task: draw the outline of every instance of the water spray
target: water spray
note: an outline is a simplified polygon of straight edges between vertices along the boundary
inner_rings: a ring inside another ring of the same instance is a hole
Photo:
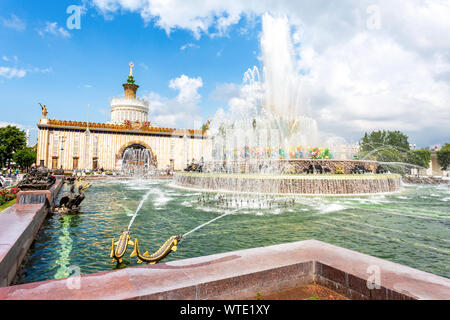
[[[140,202],[129,224],[127,230],[129,230],[135,219],[137,215],[137,214],[140,210],[144,203],[147,199],[151,192],[151,190],[149,190],[144,196]]]
[[[192,233],[215,221],[220,219],[224,217],[235,213],[238,210],[234,210],[234,211],[226,213],[207,222],[199,226],[184,234],[183,233],[183,238]]]

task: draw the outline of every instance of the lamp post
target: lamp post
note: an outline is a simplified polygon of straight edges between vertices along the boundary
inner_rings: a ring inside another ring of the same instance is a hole
[[[60,139],[61,143],[61,147],[60,151],[61,149],[60,160],[60,168],[64,167],[63,166],[63,158],[64,144],[66,140],[66,139],[63,135]]]

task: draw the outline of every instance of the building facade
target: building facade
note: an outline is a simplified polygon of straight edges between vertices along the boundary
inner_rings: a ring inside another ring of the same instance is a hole
[[[38,129],[37,163],[53,169],[78,170],[84,169],[91,170],[101,169],[108,170],[121,170],[123,153],[129,148],[148,149],[152,155],[153,163],[157,168],[162,169],[172,168],[176,170],[180,170],[193,160],[210,160],[211,146],[207,131],[201,130],[163,128],[152,126],[148,118],[149,103],[145,100],[136,98],[136,93],[139,86],[135,84],[132,72],[133,65],[130,63],[130,74],[127,81],[123,86],[125,91],[125,96],[110,99],[111,109],[111,121],[107,123],[93,123],[47,119],[47,106],[42,106],[42,117],[39,122]]]

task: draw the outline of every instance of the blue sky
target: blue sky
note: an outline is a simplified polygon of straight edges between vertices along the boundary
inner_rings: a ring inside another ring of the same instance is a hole
[[[297,66],[302,77],[304,94],[310,116],[317,120],[320,132],[345,138],[349,142],[355,142],[367,131],[382,129],[403,131],[409,135],[411,142],[423,147],[446,143],[450,138],[450,5],[448,0],[427,1],[423,0],[343,0],[338,2],[330,0],[304,1],[271,0],[249,1],[221,0],[210,1],[194,0],[189,1],[127,0],[40,0],[5,0],[0,3],[0,126],[12,123],[31,130],[31,141],[36,139],[36,124],[41,114],[38,102],[48,105],[50,118],[87,121],[87,105],[91,104],[90,121],[102,122],[109,120],[109,98],[123,94],[122,84],[127,78],[130,60],[135,63],[135,78],[140,87],[138,95],[150,100],[150,119],[154,125],[182,127],[191,127],[212,118],[219,108],[228,111],[245,100],[240,91],[244,72],[255,65],[262,68],[260,41],[262,16],[266,13],[279,17],[288,17]],[[70,15],[65,12],[70,5],[84,6],[80,30],[68,30],[66,22]]]
[[[17,23],[24,27],[7,27],[3,24],[0,28],[0,41],[2,45],[0,50],[1,66],[26,70],[24,77],[0,78],[0,94],[3,98],[1,109],[1,121],[20,124],[27,128],[34,128],[40,116],[38,101],[47,105],[50,118],[59,119],[88,120],[88,104],[91,104],[90,120],[100,122],[108,121],[109,97],[123,95],[122,83],[126,81],[129,70],[128,62],[133,61],[135,65],[134,72],[136,83],[141,86],[137,95],[145,96],[153,92],[168,98],[175,97],[177,92],[169,87],[169,81],[182,75],[194,78],[201,77],[203,85],[197,92],[203,97],[199,102],[200,111],[205,118],[212,117],[218,107],[226,106],[226,101],[213,94],[216,86],[225,83],[240,83],[244,72],[250,67],[257,64],[258,38],[259,27],[241,33],[248,24],[245,18],[225,36],[196,39],[190,30],[175,30],[168,35],[165,31],[141,20],[136,13],[119,14],[112,19],[106,19],[93,8],[89,8],[81,18],[81,30],[68,30],[66,24],[67,17],[66,9],[69,5],[78,3],[71,1],[42,1],[38,2],[22,1],[3,1],[0,5],[0,18]],[[39,31],[45,30],[47,22],[58,24],[56,29],[63,28],[67,34],[45,32],[40,36]]]

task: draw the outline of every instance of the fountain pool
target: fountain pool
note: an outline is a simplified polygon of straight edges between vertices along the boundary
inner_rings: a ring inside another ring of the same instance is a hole
[[[172,235],[191,231],[204,224],[204,226],[185,236],[179,245],[178,251],[170,255],[165,261],[169,261],[237,250],[310,239],[315,239],[385,259],[445,277],[450,278],[450,190],[448,185],[433,186],[403,185],[401,193],[384,195],[333,197],[304,196],[300,197],[230,195],[196,192],[171,188],[171,181],[161,180],[112,180],[92,181],[92,187],[88,190],[79,215],[53,215],[47,219],[30,250],[17,283],[25,283],[66,277],[70,275],[71,266],[78,266],[83,274],[115,269],[109,257],[112,238],[117,238],[130,221],[142,199],[147,196],[130,229],[131,238],[139,238],[141,248],[153,252]],[[128,248],[123,267],[137,264],[136,259],[129,257],[133,248]],[[238,205],[224,205],[224,198]],[[253,205],[254,201],[259,201],[263,206]]]

